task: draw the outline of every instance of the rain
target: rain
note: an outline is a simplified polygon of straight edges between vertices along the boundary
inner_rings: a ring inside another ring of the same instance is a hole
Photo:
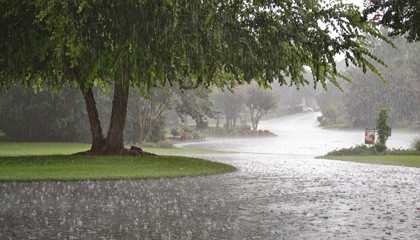
[[[236,170],[227,173],[177,177],[173,176],[107,179],[35,180],[0,180],[0,239],[278,239],[420,239],[420,168],[397,163],[389,164],[326,159],[328,153],[341,150],[367,149],[378,155],[366,157],[409,156],[419,161],[420,143],[420,41],[411,35],[396,35],[389,29],[379,28],[377,35],[363,37],[372,57],[374,63],[367,65],[357,57],[333,56],[327,60],[293,68],[295,62],[286,62],[287,68],[273,68],[265,61],[278,59],[270,53],[261,61],[252,61],[259,57],[246,38],[242,39],[250,52],[235,42],[217,42],[228,34],[229,39],[237,32],[221,31],[216,24],[233,23],[237,20],[214,16],[193,3],[184,7],[175,1],[166,1],[161,7],[145,0],[148,10],[134,8],[150,15],[141,16],[185,15],[195,32],[204,29],[199,37],[190,38],[192,44],[177,43],[190,34],[189,22],[178,22],[170,18],[157,19],[146,26],[136,23],[126,29],[132,32],[126,47],[111,31],[126,32],[113,29],[114,20],[101,16],[98,27],[86,37],[83,27],[76,35],[82,39],[98,36],[105,39],[105,45],[94,50],[110,54],[85,69],[72,60],[61,66],[60,60],[53,72],[59,75],[57,83],[47,77],[45,89],[29,76],[19,84],[4,81],[6,75],[23,77],[0,58],[0,91],[0,167],[6,167],[11,156],[18,158],[45,154],[42,150],[36,153],[21,152],[16,146],[65,146],[59,151],[44,149],[47,154],[55,156],[76,154],[74,147],[90,157],[107,155],[116,158],[128,155],[139,159],[146,156],[127,148],[157,150],[159,155],[190,157],[233,166]],[[378,120],[380,111],[387,111],[387,131],[385,150],[379,150],[378,138],[374,144],[367,143],[367,131],[373,131],[379,139],[381,126]],[[72,53],[84,60],[98,57],[77,44]],[[66,80],[69,68],[72,75],[96,75],[84,83]],[[50,11],[36,16],[39,21],[48,24],[58,21]],[[110,144],[113,132],[118,124],[122,126],[120,139]],[[101,146],[96,149],[90,147],[94,142],[95,120]],[[213,10],[230,10],[225,5],[204,2]],[[206,38],[211,24],[213,31],[220,31],[213,42]],[[238,62],[228,66],[210,61],[224,61],[231,58]],[[135,63],[132,68],[120,65],[124,57]],[[150,37],[137,34],[132,28],[150,31]],[[119,0],[114,11],[128,11]],[[238,46],[246,57],[240,59],[233,48]],[[89,11],[89,7],[80,4],[77,13]],[[94,109],[88,109],[88,97],[93,99]],[[88,24],[93,19],[81,17],[78,21]],[[171,35],[167,40],[163,35],[179,31],[183,34]],[[279,74],[269,80],[269,70]],[[250,15],[241,17],[249,21],[257,17]],[[45,65],[39,73],[51,73]],[[121,143],[121,149],[105,152]],[[217,58],[220,50],[229,57]],[[159,23],[171,26],[161,31]],[[160,51],[165,56],[161,58],[152,55]],[[202,27],[200,19],[203,15],[207,17]],[[53,37],[61,38],[59,28]],[[322,63],[327,70],[319,74]],[[292,1],[298,9],[300,1]],[[258,12],[259,7],[246,9]],[[267,6],[265,16],[271,15]],[[139,67],[149,68],[142,73]],[[146,41],[150,46],[142,48]],[[204,49],[200,42],[208,44]],[[307,60],[298,57],[297,62]],[[45,7],[41,2],[37,7]],[[129,20],[137,19],[130,15]]]

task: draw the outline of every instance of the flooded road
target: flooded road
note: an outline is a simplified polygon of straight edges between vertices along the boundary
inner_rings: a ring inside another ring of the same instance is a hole
[[[210,140],[204,143],[187,144],[182,147],[202,148],[235,151],[240,153],[195,155],[202,158],[231,164],[239,169],[235,173],[202,177],[124,181],[37,182],[33,183],[0,183],[0,239],[345,239],[420,239],[420,168],[376,165],[317,159],[312,158],[337,148],[348,147],[363,143],[363,132],[338,132],[319,129],[316,125],[316,113],[306,113],[263,122],[260,128],[272,130],[279,137],[254,139]],[[390,147],[408,147],[416,134],[393,134],[388,143]]]

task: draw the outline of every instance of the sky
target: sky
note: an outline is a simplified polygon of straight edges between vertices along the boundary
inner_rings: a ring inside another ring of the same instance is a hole
[[[345,2],[353,3],[354,4],[358,6],[362,9],[363,7],[363,0],[345,0]]]

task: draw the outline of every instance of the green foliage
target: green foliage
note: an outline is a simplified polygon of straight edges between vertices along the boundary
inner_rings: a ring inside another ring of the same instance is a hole
[[[250,113],[252,129],[257,131],[259,123],[263,116],[267,114],[271,110],[276,108],[278,103],[278,99],[272,90],[262,89],[255,85],[250,85],[245,88],[244,100],[245,104],[248,108]]]
[[[338,73],[334,56],[342,53],[347,64],[352,64],[364,71],[369,69],[382,78],[372,63],[385,64],[369,52],[366,34],[386,40],[372,23],[362,21],[359,9],[354,6],[333,1],[327,4],[323,1],[300,1],[298,5],[288,1],[212,1],[192,0],[185,2],[161,0],[153,1],[57,1],[2,0],[0,6],[0,88],[20,83],[27,88],[61,88],[66,83],[86,91],[96,84],[103,86],[115,86],[113,114],[123,113],[116,121],[111,121],[109,135],[106,140],[110,147],[122,147],[127,90],[134,85],[143,93],[168,82],[172,85],[178,83],[181,88],[190,88],[214,86],[232,88],[239,84],[255,80],[259,86],[266,87],[275,81],[282,85],[294,85],[299,86],[309,84],[309,80],[304,78],[305,66],[311,69],[314,85],[321,84],[324,88],[327,81],[337,84],[337,78],[348,79]],[[332,28],[337,35],[329,33]]]
[[[339,111],[336,105],[332,103],[330,103],[323,111],[323,113],[329,121],[334,122],[332,123],[336,122],[339,115]]]
[[[0,127],[7,136],[8,141],[57,141],[80,142],[90,142],[90,135],[88,121],[84,107],[84,103],[81,98],[81,94],[77,91],[66,88],[61,95],[57,95],[50,92],[40,92],[36,94],[30,91],[26,92],[20,87],[12,87],[8,92],[0,91],[0,102],[3,102],[0,106]]]
[[[364,10],[364,15],[367,20],[368,16],[373,14],[373,20],[385,25],[389,28],[392,29],[391,36],[402,35],[406,37],[409,42],[416,41],[420,41],[420,27],[419,23],[420,15],[420,5],[418,1],[414,0],[409,1],[393,0],[379,0],[381,1],[364,0],[366,7]]]
[[[420,151],[420,137],[416,138],[415,140],[413,140],[412,144],[412,148],[417,151]]]
[[[376,155],[377,153],[377,151],[375,147],[369,147],[365,145],[357,145],[357,146],[349,148],[345,148],[337,150],[334,150],[328,153],[327,152],[327,156],[343,156],[360,155],[364,156],[371,155]]]
[[[334,150],[326,154],[326,156],[364,156],[385,155],[409,155],[407,156],[416,155],[420,155],[420,151],[415,150],[399,149],[387,149],[386,146],[380,143],[378,143],[373,146],[361,145],[356,145],[355,147],[339,149],[340,150]]]
[[[403,37],[395,37],[393,40],[398,49],[395,49],[383,42],[373,39],[370,40],[374,45],[371,51],[382,59],[386,59],[388,67],[378,67],[387,81],[385,85],[377,76],[371,73],[363,73],[354,69],[348,70],[346,74],[354,77],[355,84],[344,86],[344,92],[345,112],[353,127],[364,128],[374,128],[375,124],[375,111],[384,108],[392,109],[392,113],[389,117],[389,124],[395,127],[400,126],[406,126],[420,118],[420,82],[417,77],[420,73],[419,65],[420,67],[420,42],[408,44]],[[341,100],[333,97],[332,101],[339,101]]]
[[[238,132],[244,131],[248,131],[252,129],[251,128],[249,125],[237,125],[239,126],[235,126],[232,130],[232,131],[236,130]]]
[[[238,89],[236,93],[231,92],[226,89],[223,89],[223,91],[219,91],[213,94],[213,98],[215,102],[216,107],[225,115],[226,123],[226,129],[228,130],[235,125],[238,118],[244,106],[244,98]]]
[[[374,146],[377,152],[384,152],[387,148],[388,147],[384,144],[380,142],[376,143],[375,142]]]
[[[144,129],[145,133],[147,131],[149,131],[149,133],[146,138],[146,141],[157,143],[157,142],[165,140],[165,125],[166,127],[165,119],[163,118],[158,118],[153,126],[152,126],[150,130],[148,129]]]
[[[170,131],[171,131],[171,135],[174,137],[176,137],[180,135],[181,133],[180,129],[178,128],[180,127],[174,126],[176,127],[172,127]]]
[[[190,125],[182,125],[181,128],[183,132],[191,133],[195,131],[194,127]]]
[[[206,123],[205,121],[208,117],[212,119],[215,115],[215,110],[213,101],[210,98],[210,89],[191,89],[189,90],[177,90],[177,99],[175,102],[175,106],[174,108],[180,118],[184,123],[184,116],[187,115],[194,119],[196,122],[196,129],[206,129]]]
[[[75,82],[71,75],[74,69],[82,75],[83,81],[75,83],[91,86],[93,81],[100,79],[106,84],[112,85],[127,70],[131,76],[129,81],[143,90],[155,87],[158,82],[179,82],[183,87],[206,86],[212,85],[233,87],[236,80],[238,83],[249,82],[254,78],[262,87],[276,80],[281,84],[305,85],[309,82],[303,78],[304,66],[309,66],[314,74],[314,82],[324,85],[327,80],[334,82],[341,75],[337,72],[334,56],[339,53],[344,53],[346,61],[364,69],[369,68],[373,71],[378,72],[368,59],[382,63],[367,51],[366,33],[384,38],[370,22],[362,23],[359,9],[351,5],[333,2],[321,5],[321,1],[301,1],[299,7],[290,8],[289,2],[243,1],[218,3],[214,1],[203,1],[193,0],[185,4],[177,2],[170,4],[167,0],[121,2],[93,1],[86,5],[86,1],[71,1],[64,4],[60,1],[5,1],[1,2],[2,44],[2,53],[7,52],[43,60],[45,66],[52,66],[60,70],[62,77],[44,83],[50,84],[61,79]],[[1,69],[7,70],[1,76],[7,77],[22,72],[6,65],[11,60],[16,67],[27,59],[13,59],[9,53],[1,58]],[[27,73],[53,72],[54,68],[46,69],[39,66],[39,61],[27,61]],[[226,72],[227,78],[214,80],[218,72]],[[335,29],[339,36],[332,36],[325,29]],[[27,50],[39,49],[39,53]],[[290,82],[286,82],[286,77],[290,77]],[[8,81],[1,81],[3,86]]]
[[[381,143],[385,145],[387,139],[388,131],[388,109],[383,109],[377,112],[378,115],[376,119],[376,128],[378,135],[378,139],[379,143]]]

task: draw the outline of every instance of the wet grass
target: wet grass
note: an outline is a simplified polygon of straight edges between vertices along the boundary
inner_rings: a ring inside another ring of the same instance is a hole
[[[195,158],[172,156],[142,157],[97,156],[51,155],[53,156],[30,156],[0,157],[0,181],[25,181],[48,180],[81,180],[120,179],[136,179],[151,178],[174,177],[192,176],[213,174],[230,172],[236,169],[228,165]]]
[[[337,160],[357,162],[366,163],[380,164],[389,165],[393,165],[413,167],[420,167],[420,156],[416,155],[417,156],[409,156],[389,155],[381,155],[377,156],[324,156],[318,157],[316,158],[324,159]]]
[[[224,164],[212,162],[200,159],[176,156],[134,157],[104,156],[76,156],[70,155],[75,153],[88,150],[90,146],[89,144],[75,143],[26,143],[0,142],[0,181],[23,181],[46,180],[76,180],[123,179],[154,178],[192,176],[222,173],[234,171],[234,167]],[[143,148],[144,151],[160,154],[191,154],[218,153],[218,151],[179,149]]]
[[[0,156],[16,156],[39,155],[67,155],[89,150],[90,148],[90,144],[76,143],[38,143],[33,142],[29,143],[25,142],[0,142]],[[222,153],[226,153],[226,152],[207,150],[190,149],[164,148],[141,148],[145,151],[157,154],[166,154],[164,155],[172,154],[176,155],[183,154],[199,154]]]

